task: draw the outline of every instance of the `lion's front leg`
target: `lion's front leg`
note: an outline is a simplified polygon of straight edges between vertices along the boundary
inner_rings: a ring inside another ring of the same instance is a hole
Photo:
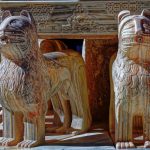
[[[23,114],[20,112],[14,112],[14,116],[12,124],[13,124],[13,136],[8,138],[5,138],[7,139],[3,141],[2,144],[4,146],[14,146],[16,145],[23,140],[24,129],[22,128],[24,128],[23,125]],[[9,119],[11,118],[6,118]],[[7,125],[9,125],[8,123]],[[6,128],[6,125],[5,126]]]
[[[115,106],[115,113],[116,117],[115,128],[115,135],[116,145],[116,149],[124,149],[133,148],[135,147],[132,141],[132,112],[130,112],[130,108],[128,108],[128,104],[126,101],[125,103],[121,102]]]
[[[43,114],[39,116],[38,116],[36,120],[36,123],[34,123],[35,129],[36,129],[35,134],[35,140],[33,140],[33,142],[28,144],[26,144],[28,145],[24,147],[34,147],[39,145],[43,145],[45,142],[45,115]]]
[[[9,111],[3,107],[3,137],[0,141],[0,145],[3,145],[3,143],[10,140],[11,138],[12,140],[13,134],[13,115],[11,111]]]
[[[45,114],[39,114],[39,116],[35,116],[34,120],[29,120],[27,119],[24,128],[25,126],[24,139],[22,142],[18,143],[18,145],[16,146],[23,148],[28,148],[37,146],[41,145],[45,143]]]

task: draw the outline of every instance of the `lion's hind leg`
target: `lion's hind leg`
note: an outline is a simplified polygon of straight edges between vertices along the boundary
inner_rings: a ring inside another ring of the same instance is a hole
[[[54,110],[56,112],[60,119],[62,123],[62,125],[57,127],[51,128],[47,128],[46,130],[52,133],[61,133],[59,134],[72,133],[73,131],[72,127],[71,129],[72,117],[72,112],[70,102],[69,96],[67,94],[66,90],[64,90],[65,85],[66,81],[61,88],[59,90],[57,94],[51,98]]]
[[[63,110],[64,116],[64,120],[63,124],[60,128],[56,129],[56,133],[71,133],[72,132],[71,125],[72,119],[72,115],[70,101],[68,100],[61,100],[61,102]]]

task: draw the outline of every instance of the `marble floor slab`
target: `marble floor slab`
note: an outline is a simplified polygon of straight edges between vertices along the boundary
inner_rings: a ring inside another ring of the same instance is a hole
[[[115,149],[111,139],[108,134],[105,130],[98,128],[100,129],[94,129],[92,130],[88,133],[83,134],[74,136],[70,135],[72,134],[64,135],[60,135],[52,134],[45,137],[46,141],[46,145],[42,146],[40,146],[33,148],[25,148],[23,149],[15,147],[0,147],[0,150],[96,150],[100,149],[105,150],[113,150]],[[52,141],[54,142],[51,142]]]

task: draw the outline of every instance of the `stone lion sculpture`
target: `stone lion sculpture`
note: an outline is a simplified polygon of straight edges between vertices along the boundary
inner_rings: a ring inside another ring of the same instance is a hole
[[[57,128],[55,131],[59,133],[63,133],[72,132],[72,128],[76,129],[80,133],[88,131],[91,125],[91,117],[88,99],[86,79],[85,68],[82,57],[76,52],[70,50],[63,52],[55,52],[42,54],[39,49],[36,29],[33,17],[27,11],[23,10],[19,16],[12,16],[9,11],[5,11],[2,16],[2,22],[0,25],[0,45],[1,49],[0,80],[0,102],[5,109],[15,116],[12,123],[13,125],[13,137],[5,137],[1,144],[9,146],[16,145],[19,147],[33,147],[44,143],[45,139],[45,116],[47,109],[47,101],[51,99],[53,107],[63,124],[62,126]],[[7,122],[4,121],[5,127]],[[3,119],[7,121],[7,118]],[[8,132],[5,129],[4,132]]]
[[[136,116],[141,116],[143,121],[143,133],[145,142],[143,147],[147,148],[150,147],[150,125],[149,121],[150,117],[150,62],[150,10],[144,10],[140,15],[131,15],[129,11],[124,11],[120,12],[118,16],[119,24],[118,39],[119,37],[119,47],[117,55],[115,60],[112,66],[112,75],[114,91],[115,95],[114,94],[115,100],[111,100],[110,111],[110,122],[111,126],[110,130],[113,130],[113,123],[115,119],[115,134],[116,148],[118,149],[131,148],[135,147],[133,140],[133,130],[132,132],[133,124],[133,118]]]

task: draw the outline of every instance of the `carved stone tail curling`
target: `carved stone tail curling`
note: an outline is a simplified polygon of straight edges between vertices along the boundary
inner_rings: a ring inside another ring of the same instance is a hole
[[[114,93],[114,100],[112,97],[111,101],[110,112],[116,116],[111,115],[110,120],[110,131],[114,131],[114,124],[115,126],[115,135],[116,147],[117,149],[122,148],[131,148],[135,147],[134,143],[133,134],[133,118],[136,116],[141,116],[143,121],[143,133],[145,142],[144,146],[145,148],[150,147],[150,123],[149,125],[150,114],[149,110],[150,106],[150,66],[150,42],[149,44],[150,38],[150,10],[144,10],[140,15],[131,15],[129,11],[124,11],[120,12],[118,16],[119,28],[118,30],[119,46],[118,52],[115,60],[112,66],[112,74]]]
[[[9,11],[5,11],[2,16],[2,22],[0,26],[0,42],[2,58],[0,66],[0,102],[4,109],[8,111],[13,118],[12,120],[13,134],[9,133],[8,138],[6,135],[7,130],[4,130],[4,134],[5,138],[1,141],[2,145],[6,145],[10,146],[14,145],[18,145],[18,147],[33,147],[45,143],[45,115],[47,111],[47,102],[50,98],[54,109],[58,114],[60,118],[64,125],[55,130],[58,132],[62,132],[64,133],[72,131],[72,127],[79,129],[79,133],[86,132],[90,128],[91,122],[91,117],[88,99],[85,70],[84,63],[82,57],[76,52],[70,50],[63,52],[55,52],[42,54],[38,46],[37,32],[33,18],[27,11],[22,11],[19,16],[12,16]],[[4,117],[5,128],[8,124],[8,119]]]

